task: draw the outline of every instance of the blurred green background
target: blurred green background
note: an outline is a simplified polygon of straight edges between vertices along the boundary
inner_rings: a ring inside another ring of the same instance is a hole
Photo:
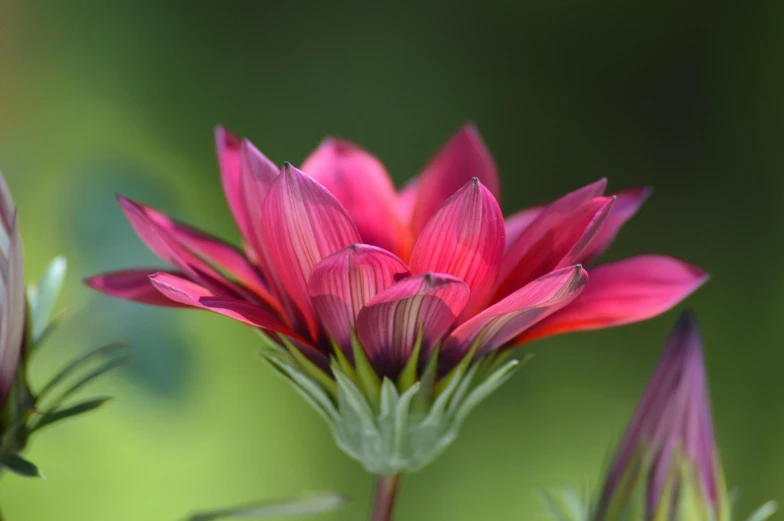
[[[782,2],[750,2],[725,9],[672,2],[630,6],[623,2],[456,2],[405,6],[399,3],[189,2],[74,0],[0,0],[0,162],[20,208],[28,278],[37,277],[51,257],[65,253],[72,268],[61,303],[75,313],[34,364],[37,379],[86,349],[117,338],[133,342],[136,363],[98,386],[117,399],[99,412],[40,435],[27,455],[41,466],[48,480],[2,479],[0,501],[8,521],[175,521],[191,510],[324,489],[345,491],[355,502],[325,520],[364,520],[371,492],[371,479],[335,447],[323,422],[271,369],[255,357],[255,333],[227,319],[200,313],[147,308],[93,294],[79,283],[82,277],[106,269],[159,264],[131,232],[113,198],[116,191],[163,208],[175,216],[233,240],[237,236],[221,194],[212,145],[212,127],[219,122],[248,137],[276,162],[298,162],[328,133],[359,141],[383,159],[398,184],[414,174],[464,120],[475,120],[494,153],[502,175],[505,212],[547,200],[606,175],[613,189],[651,183],[655,194],[622,233],[608,257],[659,251],[688,259],[706,268],[714,278],[686,304],[696,309],[703,325],[719,441],[730,485],[740,488],[739,507],[744,514],[767,498],[784,498],[784,383],[781,379],[784,296],[783,155]],[[538,354],[531,364],[471,416],[456,443],[435,464],[403,481],[399,520],[536,520],[543,514],[537,487],[590,486],[632,410],[678,312],[616,330],[557,337],[528,347]]]

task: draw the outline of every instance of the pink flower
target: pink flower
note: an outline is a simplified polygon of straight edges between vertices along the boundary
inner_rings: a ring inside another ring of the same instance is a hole
[[[440,345],[442,371],[446,371],[473,349],[480,355],[553,334],[614,326],[651,318],[674,306],[707,280],[701,269],[665,256],[649,255],[587,268],[607,248],[623,224],[632,217],[649,193],[643,188],[606,196],[604,179],[569,194],[548,205],[526,210],[504,219],[499,206],[500,185],[494,160],[474,127],[468,124],[453,137],[417,177],[398,193],[380,160],[356,145],[339,139],[327,139],[302,163],[302,172],[285,162],[281,170],[246,140],[240,140],[221,127],[216,132],[219,162],[225,196],[242,236],[242,250],[173,220],[157,210],[121,197],[120,205],[144,243],[175,270],[135,269],[95,276],[86,281],[89,286],[114,296],[150,304],[194,307],[223,314],[266,331],[287,336],[310,359],[325,369],[334,345],[351,358],[354,336],[379,375],[395,376],[402,370],[418,342],[424,358]]]
[[[10,192],[1,173],[0,176],[0,410],[4,406],[12,386],[22,354],[24,338],[26,306],[20,242],[16,211]]]

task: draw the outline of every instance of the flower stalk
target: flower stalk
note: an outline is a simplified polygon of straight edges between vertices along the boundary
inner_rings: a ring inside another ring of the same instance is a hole
[[[376,488],[374,500],[371,513],[370,521],[391,521],[393,518],[393,514],[397,496],[399,485],[402,475],[398,473],[393,475],[379,475],[376,479]]]

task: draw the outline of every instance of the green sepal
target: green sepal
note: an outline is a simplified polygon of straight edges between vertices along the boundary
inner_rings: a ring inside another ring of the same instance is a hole
[[[291,342],[285,335],[279,335],[282,342],[288,351],[298,364],[303,368],[314,378],[333,396],[337,396],[337,390],[332,379],[311,361],[295,346]]]
[[[417,380],[419,363],[423,338],[423,328],[420,328],[411,354],[398,379],[397,384],[398,388],[403,392],[412,386]]]
[[[359,384],[363,391],[369,398],[372,404],[378,401],[381,388],[381,382],[374,370],[363,349],[355,332],[352,331],[352,350],[357,378]]]
[[[748,517],[746,521],[764,521],[768,519],[776,512],[777,508],[777,503],[774,501],[769,501],[763,505],[755,511]]]
[[[510,377],[518,363],[514,360],[493,369],[495,357],[481,357],[461,365],[443,386],[437,380],[437,350],[432,354],[418,381],[410,382],[410,374],[396,382],[389,378],[380,379],[373,370],[362,348],[354,336],[354,366],[335,349],[330,366],[335,390],[302,364],[302,359],[266,337],[262,354],[282,376],[293,383],[298,392],[314,407],[329,424],[339,447],[373,474],[389,475],[419,470],[428,464],[454,440],[461,424],[472,409]]]
[[[333,511],[345,505],[348,500],[343,496],[335,493],[308,494],[295,498],[268,501],[236,507],[229,508],[208,512],[197,513],[187,518],[186,521],[213,521],[221,519],[241,518],[246,519],[254,518],[258,519],[276,517],[302,516]]]

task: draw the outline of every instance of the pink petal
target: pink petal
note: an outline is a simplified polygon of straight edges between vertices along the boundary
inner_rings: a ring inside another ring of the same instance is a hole
[[[574,264],[581,258],[582,253],[597,233],[612,208],[613,198],[605,197],[597,197],[583,204],[576,209],[557,217],[547,209],[523,232],[517,242],[506,255],[502,263],[496,298],[502,298],[534,279],[556,269]]]
[[[0,239],[0,245],[3,249],[7,248],[10,240],[10,236],[16,211],[12,196],[2,173],[0,173],[0,233],[2,236]]]
[[[393,377],[402,369],[410,356],[420,331],[423,336],[422,345],[423,353],[427,354],[450,329],[468,300],[470,289],[457,278],[445,274],[427,273],[406,278],[378,294],[363,307],[357,318],[357,335],[376,370],[381,374]]]
[[[647,187],[643,187],[621,191],[615,195],[616,200],[605,222],[593,240],[583,253],[581,261],[587,263],[599,256],[609,247],[617,235],[621,228],[629,219],[635,215],[641,206],[650,195],[651,189]]]
[[[502,214],[494,196],[475,178],[449,198],[428,222],[418,237],[410,262],[411,271],[416,274],[430,271],[450,274],[465,282],[471,290],[470,298],[463,311],[463,316],[470,316],[488,301],[503,258],[505,228]]]
[[[398,193],[398,208],[400,214],[406,223],[410,223],[418,194],[419,182],[418,177],[414,177],[406,183],[406,184]]]
[[[607,187],[607,179],[601,179],[567,194],[559,199],[549,204],[539,211],[534,219],[528,223],[514,241],[508,241],[505,258],[501,268],[501,279],[508,277],[510,272],[516,269],[520,260],[533,243],[539,240],[551,230],[555,228],[586,203],[602,195]]]
[[[309,288],[314,307],[327,332],[347,353],[351,354],[351,337],[358,313],[368,301],[397,281],[409,275],[407,267],[398,257],[378,247],[361,244],[351,246],[329,256],[316,265],[309,278]]]
[[[183,245],[166,227],[166,222],[172,222],[169,218],[158,212],[121,196],[117,196],[121,207],[133,228],[145,244],[157,255],[163,260],[173,265],[183,274],[216,292],[232,295],[241,295],[249,299],[253,299],[252,294],[238,287],[217,271],[198,255]]]
[[[476,340],[480,338],[480,344],[477,351],[479,355],[492,351],[506,344],[522,332],[573,301],[585,287],[587,280],[587,272],[578,264],[550,273],[528,284],[458,327],[446,341],[443,351],[446,363],[454,363],[462,358],[472,347]]]
[[[243,235],[246,235],[249,223],[248,222],[243,200],[240,179],[241,147],[241,140],[221,125],[215,128],[216,149],[224,194],[233,217]]]
[[[265,282],[260,276],[257,270],[240,251],[220,239],[172,219],[163,213],[152,208],[138,203],[134,204],[143,211],[150,220],[159,226],[169,234],[171,238],[212,265],[218,268],[261,297],[267,302],[275,304],[276,300],[271,294]]]
[[[533,207],[524,209],[506,218],[505,222],[506,236],[506,240],[505,251],[508,251],[511,246],[515,243],[520,236],[537,217],[541,214],[543,207]]]
[[[340,139],[328,138],[303,163],[302,170],[330,191],[346,210],[356,225],[364,243],[376,245],[407,259],[409,255],[412,241],[408,227],[404,222],[399,211],[396,191],[385,168],[377,158],[354,144]]]
[[[255,258],[259,261],[260,267],[267,277],[272,277],[265,262],[264,252],[263,223],[261,215],[261,209],[272,185],[279,175],[279,169],[248,140],[242,140],[239,184],[241,192],[240,197],[240,203],[247,221],[243,234],[255,254]]]
[[[432,216],[448,198],[474,177],[478,178],[494,196],[500,202],[500,184],[494,160],[474,125],[467,124],[458,131],[430,162],[419,177],[418,194],[411,221],[411,227],[415,238]]]
[[[708,275],[698,267],[670,257],[655,255],[645,255],[597,266],[589,271],[590,279],[584,292],[573,303],[523,335],[520,341],[529,341],[539,338],[572,331],[599,329],[622,325],[649,319],[672,308],[707,281]]]
[[[149,277],[154,274],[162,272],[158,269],[134,269],[102,274],[85,279],[85,284],[94,289],[114,297],[146,304],[171,307],[182,307],[179,303],[167,298],[153,286]],[[170,273],[170,275],[182,275],[175,273]]]
[[[0,173],[0,204],[3,208],[3,233],[7,234],[8,242],[3,241],[0,250],[2,254],[0,261],[3,265],[0,271],[0,301],[4,303],[0,308],[0,406],[4,403],[13,384],[22,353],[26,322],[26,303],[20,239],[16,211],[2,176]]]
[[[212,311],[229,317],[244,323],[267,330],[281,333],[302,340],[299,336],[281,322],[278,318],[262,308],[250,303],[229,297],[217,296],[207,289],[193,282],[175,275],[164,273],[157,273],[150,276],[151,283],[164,295],[170,299],[186,306]]]
[[[262,207],[263,233],[268,249],[270,263],[292,301],[302,313],[311,335],[316,338],[318,330],[307,284],[308,278],[316,264],[326,257],[352,244],[361,242],[359,233],[343,207],[328,191],[314,180],[286,163],[279,177],[273,185]]]

